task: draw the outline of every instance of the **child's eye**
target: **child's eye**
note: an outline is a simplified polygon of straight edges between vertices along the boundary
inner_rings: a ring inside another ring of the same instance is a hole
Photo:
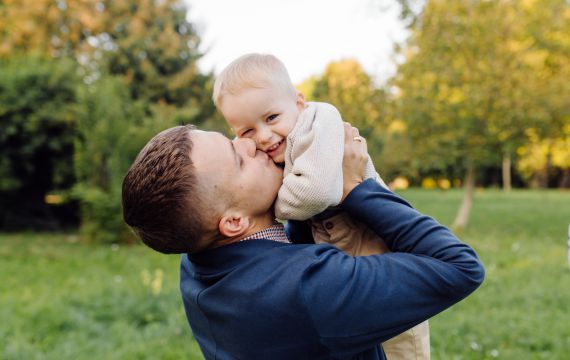
[[[241,137],[247,136],[248,134],[251,135],[251,131],[253,130],[250,129],[248,129],[243,132],[242,133],[240,136]]]
[[[270,115],[267,119],[267,122],[270,122],[277,118],[278,114],[274,114]]]

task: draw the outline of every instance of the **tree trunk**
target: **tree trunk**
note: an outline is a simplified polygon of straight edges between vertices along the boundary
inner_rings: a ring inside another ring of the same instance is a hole
[[[472,204],[475,185],[475,168],[473,165],[469,165],[466,171],[464,182],[464,194],[461,206],[453,223],[452,228],[454,231],[458,231],[466,227],[468,223],[471,208]]]
[[[558,183],[558,187],[561,189],[570,188],[570,169],[567,168],[562,171],[562,174],[560,179]]]
[[[503,155],[502,168],[502,175],[503,189],[505,192],[509,192],[512,188],[511,167],[511,157],[510,153],[506,153]]]

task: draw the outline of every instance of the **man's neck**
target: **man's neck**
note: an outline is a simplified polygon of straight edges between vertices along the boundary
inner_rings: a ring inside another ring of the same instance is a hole
[[[248,227],[245,232],[240,235],[233,237],[229,237],[221,239],[211,244],[209,248],[215,248],[225,246],[234,243],[238,242],[258,232],[268,228],[272,226],[275,222],[275,216],[272,210],[260,216],[250,218],[250,222]]]
[[[262,216],[251,219],[250,225],[247,231],[242,235],[236,238],[236,241],[240,241],[244,238],[251,236],[251,235],[268,228],[275,223],[275,217],[273,212],[268,212]]]

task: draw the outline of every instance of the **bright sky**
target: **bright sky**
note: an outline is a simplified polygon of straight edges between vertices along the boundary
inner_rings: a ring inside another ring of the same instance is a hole
[[[400,41],[405,38],[405,32],[397,17],[397,6],[386,6],[390,0],[210,0],[185,0],[189,6],[189,20],[195,25],[202,40],[202,49],[206,54],[199,64],[204,71],[213,70],[217,74],[231,61],[241,55],[251,52],[272,53],[284,62],[294,83],[299,83],[312,75],[321,74],[329,62],[346,58],[356,58],[373,77],[380,83],[394,73],[395,67],[392,58],[392,49],[394,41]]]

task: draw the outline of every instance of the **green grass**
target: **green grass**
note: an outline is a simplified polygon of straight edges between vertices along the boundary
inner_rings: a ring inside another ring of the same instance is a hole
[[[141,246],[122,247],[112,246],[91,246],[78,243],[75,235],[57,235],[23,234],[19,235],[0,235],[0,332],[0,359],[201,359],[199,348],[193,339],[185,318],[178,289],[179,256],[167,256],[155,253]]]
[[[486,279],[482,287],[464,301],[430,320],[431,330],[432,359],[570,359],[570,273],[567,256],[567,234],[570,223],[570,192],[548,191],[514,191],[509,195],[497,190],[481,190],[476,193],[469,228],[457,235],[476,249],[486,267]],[[458,190],[449,192],[409,190],[401,193],[420,210],[433,216],[445,224],[451,224],[462,195]]]
[[[178,289],[179,257],[157,254],[141,246],[119,247],[80,244],[74,234],[2,234],[0,242],[0,359],[201,359],[199,348],[193,339],[185,318]],[[568,359],[570,347],[570,274],[566,253],[566,235],[570,221],[570,192],[544,191],[514,191],[507,195],[497,190],[477,191],[470,226],[458,236],[476,248],[486,267],[487,276],[484,284],[469,298],[430,320],[433,359]],[[461,198],[460,191],[428,191],[412,189],[400,193],[419,209],[446,224],[450,224]]]

